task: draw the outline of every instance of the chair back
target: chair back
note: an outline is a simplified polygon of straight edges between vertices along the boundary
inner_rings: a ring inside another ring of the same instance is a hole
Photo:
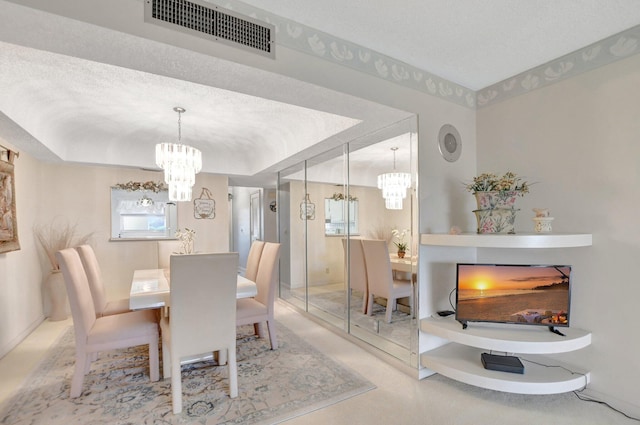
[[[179,253],[180,249],[180,241],[174,240],[169,240],[165,241],[157,241],[158,261],[158,269],[169,269],[170,265],[170,258],[173,253]]]
[[[273,312],[273,307],[277,287],[278,269],[280,254],[280,243],[266,242],[262,253],[256,278],[257,294],[255,299],[266,306],[269,313]]]
[[[76,247],[87,277],[89,286],[93,300],[95,310],[98,316],[101,316],[104,312],[107,304],[107,300],[106,296],[100,268],[97,258],[93,249],[90,245],[83,245]]]
[[[247,261],[245,276],[248,279],[255,282],[261,257],[265,242],[257,240],[252,243],[249,251]]]
[[[172,255],[170,264],[171,308],[169,321],[171,332],[171,352],[172,358],[178,359],[187,355],[207,353],[229,347],[232,340],[235,348],[236,328],[236,300],[238,253],[213,253],[205,254]]]
[[[361,240],[352,238],[349,241],[349,247],[347,253],[347,240],[345,237],[342,241],[345,257],[345,268],[348,272],[350,287],[360,291],[365,291],[367,287],[367,274]]]
[[[63,274],[73,320],[77,347],[86,345],[87,337],[96,320],[96,313],[88,280],[79,255],[75,248],[67,248],[56,253],[56,258],[59,264]]]
[[[363,250],[367,274],[369,293],[386,297],[390,294],[393,284],[393,276],[387,242],[383,240],[363,240],[361,241]]]

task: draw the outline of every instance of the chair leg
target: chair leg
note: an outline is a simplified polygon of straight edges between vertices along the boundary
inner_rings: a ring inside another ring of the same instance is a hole
[[[154,382],[159,380],[159,356],[158,337],[157,335],[153,338],[152,338],[149,344],[149,360],[150,376],[150,380]]]
[[[373,309],[374,294],[373,293],[369,293],[368,301],[367,306],[367,313],[370,317],[372,315]]]
[[[267,323],[268,328],[271,347],[272,350],[276,350],[278,347],[277,337],[275,327],[275,321],[273,320],[268,320]]]
[[[254,328],[254,334],[261,338],[264,337],[264,334],[261,321],[253,324]]]
[[[234,346],[227,350],[228,354],[228,365],[230,393],[230,398],[236,398],[238,395],[238,387],[237,366],[235,344],[234,340]]]
[[[415,301],[414,294],[414,290],[412,286],[412,290],[409,299],[410,297],[410,317],[413,318],[415,314],[415,309],[414,305]]]
[[[163,342],[162,346],[163,360],[163,378],[166,379],[166,378],[170,378],[172,374],[171,371],[171,358],[170,353],[169,344],[164,341]]]
[[[366,315],[367,315],[368,307],[367,302],[368,304],[368,294],[366,290],[364,292],[363,290],[362,309],[362,313]]]
[[[87,363],[91,364],[89,358],[90,354],[81,353],[77,353],[76,356],[74,372],[72,379],[70,391],[70,398],[76,398],[81,395],[85,372],[87,368]]]
[[[181,413],[182,409],[182,393],[181,376],[180,359],[176,359],[171,361],[171,385],[172,399],[173,413],[177,414]]]
[[[224,365],[228,363],[228,352],[229,350],[224,349],[217,351],[217,361],[218,365]]]
[[[389,298],[387,299],[386,314],[386,321],[387,323],[391,323],[392,313],[394,307],[396,303],[396,299]]]

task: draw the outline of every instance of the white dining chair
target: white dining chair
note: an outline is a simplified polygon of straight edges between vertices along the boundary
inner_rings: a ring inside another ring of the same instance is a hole
[[[265,243],[264,241],[255,240],[251,245],[248,255],[246,268],[244,276],[248,279],[255,282],[258,270],[260,260]]]
[[[84,377],[90,370],[91,362],[95,359],[98,352],[131,347],[139,345],[149,345],[149,357],[150,381],[157,381],[159,377],[159,336],[156,315],[152,310],[135,311],[97,318],[87,277],[77,250],[72,247],[56,252],[56,257],[63,273],[74,325],[76,350],[75,367],[70,390],[70,397],[75,398],[81,396]]]
[[[363,314],[367,314],[368,302],[368,281],[361,240],[353,238],[349,239],[349,247],[347,251],[347,239],[343,237],[342,241],[344,253],[345,269],[348,270],[348,274],[351,291],[357,290],[363,293],[362,302],[362,310]]]
[[[171,308],[169,316],[161,319],[163,362],[163,370],[164,378],[171,378],[172,401],[174,414],[180,413],[182,409],[181,363],[185,358],[221,352],[220,356],[227,359],[229,379],[229,393],[231,398],[237,397],[238,393],[236,356],[236,298],[238,253],[175,255],[171,257],[170,270],[170,280],[171,284],[170,301]]]
[[[246,298],[237,300],[237,318],[236,322],[237,326],[252,324],[254,325],[254,330],[260,337],[264,337],[261,323],[266,322],[269,334],[270,345],[272,350],[276,350],[278,346],[275,327],[274,310],[275,297],[278,284],[278,267],[280,255],[280,244],[276,243],[266,242],[263,249],[256,278],[257,294],[254,298]]]
[[[362,245],[367,273],[369,294],[367,311],[370,316],[373,312],[373,305],[375,297],[387,298],[386,309],[386,322],[391,324],[392,311],[395,310],[398,298],[409,297],[411,313],[413,314],[414,303],[413,298],[413,287],[411,281],[395,280],[393,276],[387,242],[383,240],[368,240],[362,239]]]
[[[93,249],[89,244],[76,247],[88,280],[89,285],[97,317],[107,316],[131,311],[129,305],[129,298],[125,298],[113,300],[107,299],[99,263]]]
[[[172,254],[179,253],[181,248],[181,242],[177,240],[168,240],[164,241],[157,241],[158,269],[170,269],[170,258]]]

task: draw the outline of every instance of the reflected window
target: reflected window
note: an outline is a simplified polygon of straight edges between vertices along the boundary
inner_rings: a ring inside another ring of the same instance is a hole
[[[358,199],[352,198],[347,201],[343,198],[342,199],[334,197],[325,199],[325,235],[345,235],[347,231],[347,223],[348,229],[350,235],[358,235]],[[348,206],[348,212],[345,206],[345,201]]]
[[[168,200],[168,192],[163,185],[136,184],[129,183],[111,188],[111,240],[134,239],[174,239],[177,228],[177,204]],[[147,185],[150,189],[145,189],[143,185]]]

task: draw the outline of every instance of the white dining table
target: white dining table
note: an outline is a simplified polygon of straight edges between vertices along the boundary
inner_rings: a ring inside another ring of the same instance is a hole
[[[131,285],[129,302],[131,310],[135,310],[157,308],[165,307],[170,305],[170,295],[169,270],[163,269],[145,269],[143,270],[135,270],[133,276]],[[242,276],[238,275],[237,280],[237,299],[255,297],[257,294],[257,286],[254,282]]]
[[[411,273],[415,274],[417,271],[417,257],[410,257],[400,258],[395,254],[390,254],[391,268],[396,271],[403,272]]]

